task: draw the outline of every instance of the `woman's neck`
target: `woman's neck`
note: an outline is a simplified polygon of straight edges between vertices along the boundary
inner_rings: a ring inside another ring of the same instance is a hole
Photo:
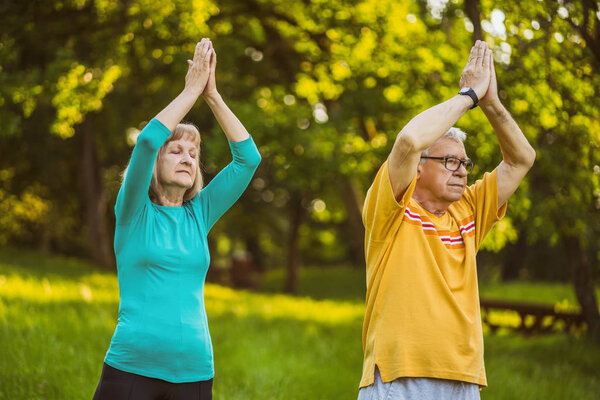
[[[182,206],[183,202],[184,195],[187,189],[179,187],[169,186],[162,186],[159,184],[156,191],[156,198],[154,202],[159,205],[163,206],[172,207],[178,207]]]

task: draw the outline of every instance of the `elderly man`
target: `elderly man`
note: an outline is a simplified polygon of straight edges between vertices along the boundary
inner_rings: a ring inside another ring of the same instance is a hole
[[[516,123],[499,101],[492,53],[484,42],[476,41],[461,77],[459,94],[417,115],[399,133],[389,157],[380,169],[367,195],[362,218],[366,229],[367,296],[363,335],[364,363],[358,399],[479,399],[479,388],[486,385],[476,265],[476,254],[482,241],[495,222],[504,216],[508,199],[515,191],[535,160],[535,153]],[[496,169],[471,186],[465,184],[474,164],[466,155],[464,144],[465,134],[453,126],[461,116],[479,104],[494,129],[504,158]]]

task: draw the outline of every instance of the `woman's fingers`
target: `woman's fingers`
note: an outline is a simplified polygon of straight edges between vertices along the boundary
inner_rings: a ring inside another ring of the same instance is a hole
[[[200,57],[202,61],[205,61],[207,55],[209,50],[209,45],[208,40],[205,40],[202,47],[201,51],[201,55]]]
[[[204,38],[202,41],[198,42],[196,45],[194,54],[193,59],[194,62],[199,61],[200,57],[201,46],[203,43]]]
[[[211,70],[214,74],[215,68],[216,70],[217,57],[216,53],[213,48],[211,51],[212,51],[210,65]]]

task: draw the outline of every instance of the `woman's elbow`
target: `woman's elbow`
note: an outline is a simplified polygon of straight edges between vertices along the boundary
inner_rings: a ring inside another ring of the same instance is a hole
[[[156,152],[159,150],[160,146],[155,140],[153,140],[148,136],[143,134],[143,131],[138,137],[136,141],[135,147],[138,147],[149,151]]]
[[[262,160],[260,153],[256,152],[255,155],[248,160],[248,164],[253,170],[257,169]]]

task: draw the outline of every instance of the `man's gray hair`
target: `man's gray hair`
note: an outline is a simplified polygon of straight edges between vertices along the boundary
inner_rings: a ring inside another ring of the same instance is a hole
[[[464,143],[465,140],[467,135],[465,132],[460,129],[455,127],[451,127],[442,137],[444,137],[458,141],[462,143]],[[428,148],[422,152],[421,156],[428,156],[430,150],[433,145]],[[427,160],[425,159],[420,162],[426,162]]]

